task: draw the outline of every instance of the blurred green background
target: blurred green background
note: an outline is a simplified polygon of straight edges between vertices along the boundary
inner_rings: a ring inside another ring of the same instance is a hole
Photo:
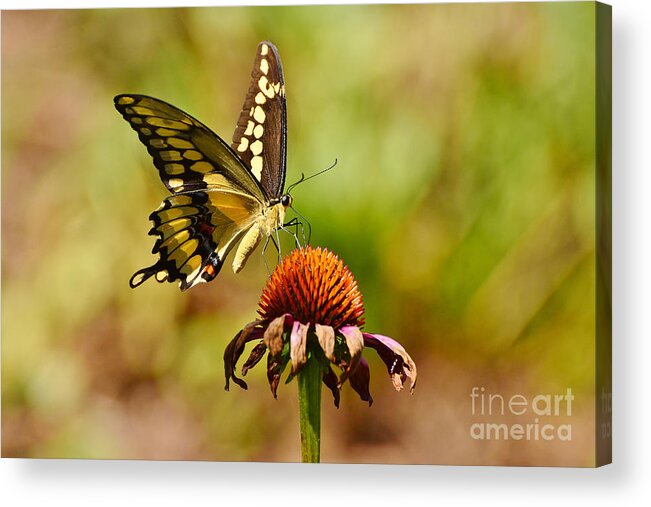
[[[233,335],[253,318],[267,271],[258,254],[237,277],[228,268],[214,281],[181,294],[176,285],[150,282],[132,291],[127,282],[134,271],[155,261],[147,216],[167,194],[144,147],[113,107],[112,96],[124,92],[148,94],[176,104],[229,141],[246,91],[257,42],[268,38],[279,47],[286,79],[289,127],[287,184],[340,160],[335,170],[295,189],[295,206],[313,225],[312,243],[333,249],[354,271],[365,299],[368,330],[398,338],[419,365],[419,384],[414,397],[393,391],[383,364],[370,349],[372,409],[345,385],[339,411],[324,394],[323,462],[359,462],[589,465],[593,463],[595,217],[594,5],[588,3],[75,10],[2,12],[2,456],[297,461],[299,454],[296,384],[280,385],[278,401],[271,397],[262,365],[248,373],[249,390],[224,391],[222,353]],[[503,394],[575,391],[573,442],[475,442],[468,437],[471,386]]]

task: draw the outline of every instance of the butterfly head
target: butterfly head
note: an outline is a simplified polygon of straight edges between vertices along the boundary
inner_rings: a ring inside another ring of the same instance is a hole
[[[283,207],[287,208],[291,206],[293,202],[293,197],[288,193],[284,195],[280,198],[280,202],[283,206]]]

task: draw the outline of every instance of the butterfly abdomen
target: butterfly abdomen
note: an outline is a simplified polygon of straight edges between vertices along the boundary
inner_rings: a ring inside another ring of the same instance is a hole
[[[260,224],[256,222],[247,232],[242,239],[236,251],[232,266],[233,271],[237,274],[245,265],[250,255],[262,239],[262,232],[260,228]]]
[[[234,272],[237,273],[244,267],[249,257],[261,240],[270,237],[284,223],[285,215],[285,207],[281,202],[266,209],[265,213],[259,217],[254,226],[249,229],[241,241],[236,251],[232,266]]]

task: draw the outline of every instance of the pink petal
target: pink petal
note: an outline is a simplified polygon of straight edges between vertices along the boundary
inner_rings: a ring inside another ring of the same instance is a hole
[[[417,370],[416,365],[404,348],[395,340],[389,337],[378,334],[363,333],[364,343],[367,346],[375,349],[380,357],[387,366],[389,374],[396,390],[402,390],[404,379],[409,378],[411,383],[410,390],[413,394],[416,385],[417,375]]]

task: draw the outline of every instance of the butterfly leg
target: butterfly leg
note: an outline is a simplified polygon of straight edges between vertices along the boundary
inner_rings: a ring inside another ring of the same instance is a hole
[[[269,235],[265,243],[263,250],[263,256],[265,264],[270,277],[271,275],[269,268],[267,264],[266,257],[264,257],[264,253],[268,243],[270,239],[278,252],[278,263],[280,262],[281,258],[279,242],[279,237],[277,242],[272,235]],[[278,237],[277,230],[276,232],[276,236]]]
[[[302,235],[305,245],[309,244],[311,237],[312,230],[310,222],[294,208],[292,206],[291,208],[301,220],[300,222],[302,231]],[[305,231],[304,224],[307,224],[308,231],[307,240],[305,237]]]
[[[296,243],[297,248],[301,248],[301,244],[298,238],[298,233],[299,227],[301,228],[303,239],[305,243],[305,239],[303,223],[300,222],[296,217],[281,226],[282,229],[293,236]],[[293,233],[286,229],[289,227],[294,227],[295,229]]]
[[[267,236],[261,252],[264,264],[268,274],[268,276],[271,276],[271,272],[266,258],[265,255],[266,250],[270,239],[274,239],[270,236]]]
[[[276,245],[278,253],[278,258],[277,263],[279,263],[282,261],[282,257],[280,245],[281,245],[280,239],[278,231],[278,228],[276,228],[274,232],[275,232],[277,243],[277,244],[274,242]],[[282,226],[283,225],[279,226],[282,227]]]
[[[283,225],[278,228],[281,229],[292,236],[294,239],[297,248],[301,249],[301,244],[297,235],[296,232],[292,232]],[[299,222],[291,224],[291,226],[297,227],[301,223]]]

